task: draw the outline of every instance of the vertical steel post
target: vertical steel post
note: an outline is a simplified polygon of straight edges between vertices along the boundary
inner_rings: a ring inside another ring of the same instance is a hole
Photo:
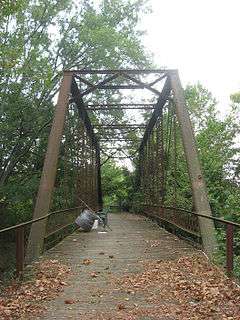
[[[160,153],[160,147],[159,130],[159,119],[156,126],[156,161],[155,159],[156,167],[156,203],[158,206],[159,208],[160,204],[160,198],[159,194],[160,190],[160,180],[161,164],[159,163]]]
[[[160,160],[161,168],[160,191],[159,193],[161,201],[161,205],[160,214],[163,214],[164,199],[165,189],[165,163],[164,146],[164,142],[163,123],[163,112],[161,116],[159,126],[160,124]]]
[[[169,73],[171,86],[173,91],[175,104],[176,108],[176,112],[181,132],[185,154],[187,162],[190,179],[192,188],[193,196],[196,212],[202,214],[211,216],[212,215],[207,195],[205,183],[203,177],[199,160],[193,131],[189,115],[186,106],[183,89],[182,90],[180,79],[177,71],[173,71]],[[203,247],[207,254],[211,257],[215,250],[217,245],[216,243],[214,222],[212,220],[201,217],[199,217],[199,222],[203,245]]]
[[[96,158],[97,174],[97,182],[98,198],[98,204],[99,210],[102,210],[103,206],[102,190],[101,177],[101,172],[100,155],[100,151],[98,147],[96,149]]]
[[[233,255],[234,257],[233,248],[233,234],[234,226],[230,224],[227,224],[226,237],[226,265],[227,273],[230,277],[232,275],[233,269]]]
[[[173,200],[174,206],[173,204],[174,210],[174,221],[176,221],[177,216],[176,216],[177,198],[177,139],[176,116],[174,113],[173,118],[173,151],[174,155],[173,158],[174,166],[173,170],[174,170],[173,174],[174,178],[174,190]]]
[[[46,154],[39,188],[34,212],[33,219],[38,218],[47,214],[49,210],[51,199],[55,181],[59,151],[63,131],[66,112],[69,101],[69,96],[72,79],[72,72],[64,72],[64,73],[59,93],[51,130],[49,137],[47,150]],[[43,247],[46,225],[47,221],[43,220],[32,225],[29,237],[27,251],[26,262],[29,263],[40,256]]]
[[[95,210],[96,210],[94,202],[94,186],[93,182],[94,178],[94,172],[93,165],[94,161],[93,154],[93,145],[91,140],[90,145],[90,163],[91,167],[90,168],[90,185],[91,189],[90,187],[91,195],[91,205],[94,209]]]
[[[15,230],[16,240],[16,277],[21,279],[23,275],[24,265],[24,245],[25,247],[24,238],[24,226],[20,227]]]
[[[150,205],[149,184],[149,136],[148,138],[145,145],[145,174],[145,188],[146,204],[149,205]]]

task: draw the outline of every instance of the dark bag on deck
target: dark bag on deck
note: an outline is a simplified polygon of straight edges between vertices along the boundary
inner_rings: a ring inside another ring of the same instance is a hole
[[[95,220],[99,219],[98,218],[94,213],[87,209],[84,209],[80,215],[76,218],[75,223],[85,231],[91,231],[92,228]]]

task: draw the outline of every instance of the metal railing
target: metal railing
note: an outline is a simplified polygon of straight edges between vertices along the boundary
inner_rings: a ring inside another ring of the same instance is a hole
[[[12,226],[0,230],[0,234],[6,233],[10,231],[15,231],[16,253],[15,251],[16,261],[16,276],[21,277],[23,273],[24,268],[25,246],[25,228],[28,226],[48,218],[54,215],[62,213],[71,212],[83,208],[83,206],[76,207],[51,212],[50,213],[39,218],[28,221]],[[234,267],[234,250],[233,246],[234,242],[234,229],[239,228],[240,231],[240,224],[235,222],[216,217],[205,215],[179,208],[169,207],[159,207],[159,209],[164,209],[176,211],[179,210],[187,213],[191,215],[197,216],[212,220],[219,223],[226,225],[226,268],[228,276],[232,276]],[[69,223],[60,227],[48,234],[45,238],[46,238],[60,231],[69,226]],[[146,214],[148,215],[161,220],[161,216],[157,214]],[[174,222],[170,220],[167,222],[174,224]],[[180,228],[182,228],[177,225],[175,226]]]
[[[190,211],[181,208],[157,206],[160,211],[160,209],[164,210],[181,211],[186,213],[190,215],[190,216],[201,217],[212,220],[215,222],[217,222],[226,226],[226,270],[228,275],[231,276],[233,275],[234,263],[234,229],[238,228],[240,231],[240,224],[235,222],[212,216],[210,216]],[[186,230],[187,229],[174,223],[175,221],[170,220],[166,220],[165,217],[163,220],[177,227],[178,228]],[[161,220],[162,220],[162,218],[160,214],[145,214]],[[190,229],[188,233],[194,234]]]
[[[83,208],[83,205],[77,207],[59,210],[50,212],[50,213],[39,218],[38,218],[31,220],[12,226],[5,228],[0,230],[0,235],[11,231],[15,231],[15,238],[16,248],[15,252],[16,262],[16,276],[18,277],[22,277],[23,272],[24,268],[25,250],[25,228],[33,224],[49,218],[50,217],[57,214],[71,212]],[[50,236],[59,232],[66,228],[71,224],[68,223],[58,228],[45,236],[45,239]]]

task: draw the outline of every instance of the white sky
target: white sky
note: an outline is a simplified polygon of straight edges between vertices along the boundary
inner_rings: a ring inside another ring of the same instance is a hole
[[[143,18],[142,26],[147,32],[145,39],[145,45],[154,55],[154,60],[157,66],[162,67],[175,68],[179,70],[181,79],[184,86],[188,83],[192,84],[200,81],[206,88],[210,90],[219,102],[219,109],[224,112],[230,103],[229,96],[230,94],[240,90],[240,0],[148,0],[152,7],[153,13]]]

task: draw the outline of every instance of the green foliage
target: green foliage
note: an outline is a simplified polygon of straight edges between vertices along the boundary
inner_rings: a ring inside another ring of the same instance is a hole
[[[139,191],[135,191],[137,192],[133,192],[133,193],[130,200],[131,210],[134,213],[143,213],[143,209],[144,197],[143,193]]]
[[[191,116],[191,120],[193,125],[196,132],[207,126],[207,121],[210,119],[215,119],[217,115],[216,106],[216,101],[213,97],[211,93],[199,83],[195,85],[188,85],[185,90],[185,95],[187,106]]]
[[[133,184],[132,178],[133,179],[132,175],[127,168],[118,166],[114,161],[107,161],[102,167],[101,176],[102,174],[102,183],[104,202],[104,206],[117,206],[125,210],[129,210],[129,198],[132,192]]]
[[[240,106],[238,103],[238,94],[231,96],[233,103],[229,112],[225,117],[220,117],[217,111],[215,100],[207,90],[199,84],[195,86],[188,86],[186,89],[186,98],[196,134],[196,140],[200,155],[203,171],[207,186],[210,204],[214,215],[222,217],[236,222],[240,222],[240,209],[239,198],[240,200],[239,159],[240,152],[238,140],[240,132],[239,117]],[[226,266],[226,231],[222,228],[217,228],[218,251],[215,256],[215,262],[224,267]],[[240,232],[235,229],[234,236],[234,275],[240,278],[240,270],[239,266],[240,258]]]
[[[215,215],[223,215],[234,220],[239,219],[238,213],[240,208],[238,200],[240,196],[238,166],[239,168],[239,148],[236,142],[240,132],[239,119],[239,112],[240,108],[233,105],[230,111],[222,120],[217,111],[215,100],[207,90],[199,84],[195,86],[188,86],[186,89],[186,96],[188,107],[190,112],[196,135],[196,140],[199,151],[205,179],[207,185],[210,203],[212,209]]]
[[[141,13],[148,13],[145,1],[139,0],[128,1],[124,0],[102,0],[96,4],[92,1],[84,1],[58,0],[48,1],[18,0],[1,3],[0,23],[0,66],[1,70],[0,79],[0,188],[0,205],[1,223],[3,225],[21,221],[30,217],[42,167],[53,113],[53,102],[59,87],[59,83],[63,69],[84,68],[121,68],[149,66],[149,59],[141,43],[142,31],[137,29]],[[116,112],[110,115],[114,119],[123,117],[121,113]],[[92,97],[93,102],[97,95]],[[109,116],[105,114],[105,119]]]
[[[216,235],[218,243],[218,248],[214,256],[213,261],[217,264],[224,268],[226,267],[226,233],[224,229],[222,228],[217,228]],[[234,233],[234,268],[233,273],[235,277],[240,278],[240,244],[240,231]]]
[[[230,96],[231,101],[234,103],[240,103],[240,92],[237,92],[231,95]]]

